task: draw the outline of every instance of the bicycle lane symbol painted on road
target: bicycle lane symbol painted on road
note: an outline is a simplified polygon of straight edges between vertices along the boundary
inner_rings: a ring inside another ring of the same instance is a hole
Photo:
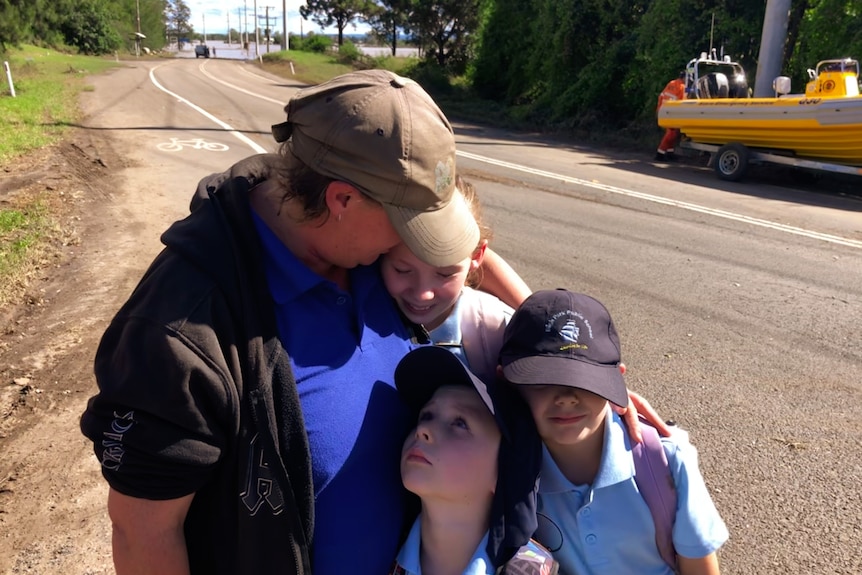
[[[226,151],[230,148],[227,145],[215,142],[208,142],[200,138],[183,140],[178,138],[172,137],[170,142],[164,142],[157,145],[158,150],[169,152],[175,152],[180,151],[185,148],[200,150],[220,152]]]

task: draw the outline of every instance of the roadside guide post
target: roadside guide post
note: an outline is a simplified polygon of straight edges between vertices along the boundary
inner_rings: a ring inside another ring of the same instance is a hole
[[[13,98],[16,97],[14,86],[8,61],[4,61],[4,67],[7,80],[10,90],[11,95]]]

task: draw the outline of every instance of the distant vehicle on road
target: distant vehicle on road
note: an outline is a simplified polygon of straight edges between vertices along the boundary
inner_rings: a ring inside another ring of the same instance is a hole
[[[195,46],[195,54],[196,58],[202,57],[209,58],[210,56],[210,52],[209,47],[203,44],[199,44]]]

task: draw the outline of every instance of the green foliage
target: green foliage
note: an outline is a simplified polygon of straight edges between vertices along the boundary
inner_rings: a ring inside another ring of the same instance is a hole
[[[436,61],[439,66],[449,68],[455,75],[463,74],[471,55],[472,35],[479,26],[479,0],[416,0],[409,21],[411,27],[419,38],[421,45],[427,49],[427,55]]]
[[[712,45],[739,60],[754,74],[765,5],[744,0],[581,0],[576,3],[558,0],[484,0],[480,13],[480,38],[476,46],[476,59],[467,71],[476,93],[508,105],[519,118],[569,129],[626,128],[634,123],[653,123],[656,96],[668,79],[676,76],[689,60]]]
[[[787,75],[791,76],[795,92],[803,92],[808,78],[806,70],[814,67],[821,60],[851,57],[862,61],[862,27],[859,22],[862,17],[862,0],[809,0],[809,5],[800,24],[799,40],[795,50],[787,65]]]
[[[434,60],[417,60],[404,70],[404,75],[413,79],[421,85],[428,91],[436,96],[450,93],[453,89],[451,81],[451,77],[447,69],[441,66]]]
[[[16,156],[54,141],[63,135],[65,126],[73,124],[78,118],[76,93],[83,89],[83,72],[98,72],[115,65],[113,61],[79,56],[70,56],[41,48],[27,47],[22,50],[11,50],[7,55],[16,91],[16,99],[0,94],[0,162],[4,162]]]
[[[81,1],[74,12],[68,15],[62,26],[66,44],[77,48],[81,53],[91,55],[99,55],[112,52],[122,44],[117,32],[111,25],[112,14],[109,13],[104,4],[100,3],[95,0]]]
[[[353,42],[349,40],[345,40],[343,44],[339,48],[338,52],[339,60],[345,63],[354,63],[360,61],[363,57],[363,55]]]
[[[190,9],[184,0],[167,0],[165,12],[166,18],[166,25],[168,34],[179,37],[188,36],[194,33],[194,29],[190,22],[191,14]]]
[[[375,10],[373,2],[369,0],[306,0],[305,4],[299,8],[303,18],[311,20],[323,27],[336,26],[338,33],[338,46],[343,45],[343,31],[346,26],[360,16],[371,13]]]
[[[310,33],[303,39],[293,36],[290,38],[291,42],[291,49],[309,52],[324,53],[332,49],[333,43],[331,39],[327,36]]]
[[[317,84],[334,77],[351,71],[353,67],[338,62],[331,54],[325,54],[295,50],[268,53],[263,55],[264,68],[276,74],[309,84]]]
[[[0,53],[4,52],[9,48],[29,39],[29,27],[35,16],[35,4],[28,0],[0,0]]]
[[[392,55],[396,54],[399,28],[409,33],[411,23],[410,21],[416,0],[379,0],[378,4],[373,5],[365,16],[366,21],[371,25],[373,36],[383,41],[391,47]]]

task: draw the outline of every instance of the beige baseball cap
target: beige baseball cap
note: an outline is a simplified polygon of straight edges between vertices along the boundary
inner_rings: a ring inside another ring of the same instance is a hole
[[[277,142],[287,141],[292,153],[310,168],[325,176],[348,183],[382,204],[399,236],[417,257],[432,266],[449,266],[468,258],[479,244],[479,229],[462,195],[455,192],[455,141],[452,127],[440,109],[418,83],[385,70],[365,70],[342,75],[319,85],[299,91],[285,107],[287,121],[271,128]]]

